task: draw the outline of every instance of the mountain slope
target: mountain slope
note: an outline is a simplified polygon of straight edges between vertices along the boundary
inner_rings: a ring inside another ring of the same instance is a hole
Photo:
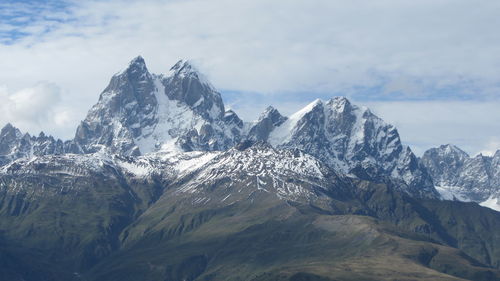
[[[263,143],[247,148],[233,149],[219,154],[202,166],[175,180],[161,198],[124,231],[121,237],[123,248],[91,271],[88,277],[92,280],[133,280],[140,278],[155,280],[294,280],[299,277],[307,280],[386,280],[388,275],[399,280],[462,280],[456,277],[477,280],[492,280],[500,278],[499,272],[484,265],[489,258],[498,254],[498,250],[491,251],[499,238],[480,236],[500,228],[500,217],[488,209],[480,215],[488,221],[487,230],[478,228],[466,235],[471,241],[457,240],[454,232],[449,232],[440,221],[441,209],[435,207],[445,203],[437,200],[426,201],[424,205],[386,185],[378,185],[340,176],[319,161],[297,150],[277,150]],[[473,251],[480,240],[488,245],[485,253]],[[471,207],[471,214],[484,209],[475,205]],[[449,246],[465,248],[467,255]],[[470,222],[457,221],[457,228]],[[456,210],[448,212],[456,216]]]
[[[43,156],[32,159],[21,159],[3,167],[0,173],[0,227],[4,244],[4,254],[21,262],[16,266],[7,263],[5,269],[27,280],[42,280],[40,276],[54,276],[45,280],[70,280],[67,276],[89,280],[253,280],[294,280],[298,278],[356,280],[385,280],[387,275],[402,280],[455,280],[459,277],[472,280],[495,280],[499,272],[487,266],[499,267],[498,252],[500,215],[471,203],[415,199],[391,186],[376,184],[340,175],[319,160],[299,150],[276,149],[265,143],[243,144],[224,152],[190,152],[178,154],[163,152],[141,157],[110,156],[105,154]],[[32,252],[41,254],[36,263],[32,262]],[[22,272],[36,272],[33,278]],[[466,214],[460,211],[468,207]]]

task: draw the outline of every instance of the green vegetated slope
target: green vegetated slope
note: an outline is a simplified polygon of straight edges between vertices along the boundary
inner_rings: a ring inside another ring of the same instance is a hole
[[[249,200],[238,200],[232,204],[222,204],[218,202],[198,207],[187,203],[193,195],[183,198],[173,190],[169,191],[122,234],[123,248],[106,259],[89,273],[90,280],[176,280],[462,280],[495,280],[500,278],[499,272],[485,262],[487,255],[471,251],[475,258],[460,250],[449,246],[457,240],[439,222],[439,214],[419,202],[393,191],[386,186],[360,182],[342,182],[343,188],[354,188],[352,193],[343,193],[343,200],[334,200],[320,207],[309,202],[299,203],[281,200],[266,192],[239,195]],[[482,231],[498,231],[500,221],[497,213],[486,210],[485,216],[493,223]],[[459,246],[474,248],[475,241],[463,241]],[[444,203],[439,201],[424,202],[433,207]],[[485,209],[472,204],[477,213]],[[476,237],[472,230],[468,237]],[[491,240],[483,240],[487,245]],[[453,203],[459,206],[467,204]]]
[[[337,176],[332,172],[322,179],[298,178],[292,174],[279,176],[280,183],[272,176],[255,177],[243,170],[239,173],[222,173],[214,180],[200,180],[207,170],[202,170],[171,183],[163,178],[131,179],[109,167],[105,174],[63,175],[40,171],[29,176],[3,177],[0,194],[0,276],[2,280],[108,280],[155,280],[166,281],[199,280],[461,280],[500,280],[500,214],[472,203],[414,199],[389,186]],[[287,186],[299,187],[306,193],[283,197],[278,189]]]
[[[0,178],[0,251],[0,272],[3,280],[69,280],[78,276],[77,272],[82,272],[92,267],[104,257],[120,248],[119,233],[157,198],[162,183],[152,179],[140,181],[128,180],[113,167],[103,165],[102,171],[96,172],[89,170],[74,171],[70,173],[63,173],[50,167],[37,167],[35,172],[23,173],[9,176],[5,175]]]

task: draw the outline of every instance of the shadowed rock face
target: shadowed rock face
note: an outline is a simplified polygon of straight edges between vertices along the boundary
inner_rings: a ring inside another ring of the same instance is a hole
[[[449,192],[454,193],[457,199],[480,202],[490,199],[496,199],[500,198],[500,150],[495,153],[492,157],[486,156],[480,154],[474,157],[471,157],[459,148],[453,145],[443,145],[437,148],[431,148],[425,152],[420,161],[427,169],[432,176],[436,186],[446,187]]]

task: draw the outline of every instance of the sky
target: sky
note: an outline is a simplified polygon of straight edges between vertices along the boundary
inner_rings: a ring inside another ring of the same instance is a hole
[[[64,139],[72,138],[78,124],[85,116],[113,75],[126,67],[129,61],[138,55],[144,56],[150,72],[165,73],[180,59],[191,59],[220,92],[227,106],[233,109],[246,121],[252,121],[270,104],[289,115],[317,98],[326,100],[336,96],[346,96],[356,104],[368,106],[375,113],[398,128],[403,141],[419,155],[428,148],[449,143],[457,145],[472,155],[479,153],[490,154],[500,147],[500,19],[500,1],[440,0],[401,1],[397,0],[311,0],[307,1],[287,0],[184,0],[160,1],[150,0],[64,1],[60,0],[30,1],[1,0],[0,6],[0,126],[8,122],[32,134],[42,131]]]

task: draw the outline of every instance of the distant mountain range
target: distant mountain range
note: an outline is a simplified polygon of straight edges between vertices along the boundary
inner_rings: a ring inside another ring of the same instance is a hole
[[[473,157],[451,144],[430,149],[419,159],[401,140],[397,129],[376,116],[367,108],[355,105],[342,96],[325,101],[316,100],[290,116],[283,116],[276,108],[268,107],[255,122],[243,122],[233,110],[226,110],[220,94],[189,61],[178,61],[166,75],[150,74],[142,57],[137,57],[122,71],[115,75],[78,127],[73,140],[61,141],[45,135],[31,136],[8,124],[0,131],[0,268],[1,280],[387,280],[500,280],[500,213],[479,206],[500,210],[500,150],[492,157],[480,155]]]

